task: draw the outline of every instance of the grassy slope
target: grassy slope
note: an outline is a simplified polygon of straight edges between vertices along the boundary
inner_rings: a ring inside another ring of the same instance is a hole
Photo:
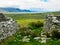
[[[27,14],[5,14],[8,16],[14,18],[12,19],[18,20],[16,21],[20,24],[29,24],[27,23],[34,21],[32,22],[37,21],[41,21],[39,20],[43,21],[44,17],[45,14],[38,13],[34,14],[29,14],[31,13]]]
[[[7,16],[9,16],[17,20],[18,18],[18,20],[23,19],[40,19],[44,17],[44,14],[39,14],[41,13],[36,14],[38,13],[34,14],[29,14],[31,13],[27,14],[7,14]]]
[[[17,20],[18,18],[18,20],[23,19],[44,19],[44,16],[48,14],[52,15],[50,14],[56,15],[60,15],[60,12],[50,12],[48,13],[38,13],[32,14],[34,13],[30,14],[32,13],[24,14],[6,14],[6,15],[11,17]]]

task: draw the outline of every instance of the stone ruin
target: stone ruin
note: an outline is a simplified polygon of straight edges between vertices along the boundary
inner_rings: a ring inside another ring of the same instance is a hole
[[[6,38],[13,35],[14,34],[18,31],[18,26],[17,22],[13,19],[9,17],[6,17],[4,14],[0,13],[0,41],[1,41]]]
[[[44,30],[47,31],[45,30],[49,31],[54,29],[54,28],[58,30],[59,32],[60,30],[60,15],[46,15],[45,18]]]

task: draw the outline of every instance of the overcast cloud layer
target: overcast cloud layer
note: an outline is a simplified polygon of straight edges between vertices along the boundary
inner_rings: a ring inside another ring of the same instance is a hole
[[[22,9],[23,9],[36,8],[40,8],[47,9],[55,11],[60,11],[60,0],[0,0],[0,7],[18,7]]]

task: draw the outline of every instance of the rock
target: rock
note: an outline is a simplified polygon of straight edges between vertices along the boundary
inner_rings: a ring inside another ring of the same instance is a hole
[[[0,42],[3,38],[4,39],[10,36],[11,36],[17,32],[19,28],[18,29],[18,25],[17,22],[13,19],[9,17],[6,17],[2,14],[0,14]]]
[[[46,40],[42,40],[41,43],[46,43]]]
[[[57,28],[55,29],[60,30],[60,15],[48,15],[50,16],[46,15],[45,17],[45,21],[44,30],[47,31],[45,30],[49,31],[54,29],[52,28]]]
[[[41,43],[46,43],[46,38],[41,38]]]
[[[29,42],[30,38],[29,38],[26,36],[24,36],[22,40],[22,42]]]
[[[40,38],[41,37],[36,37],[33,39],[39,40]]]

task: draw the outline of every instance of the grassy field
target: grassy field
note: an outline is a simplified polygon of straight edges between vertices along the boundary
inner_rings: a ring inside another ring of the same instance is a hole
[[[60,12],[54,12],[52,13],[40,13],[30,14],[32,13],[26,14],[4,14],[7,16],[11,17],[16,20],[20,27],[19,31],[14,35],[9,37],[9,38],[6,39],[1,42],[0,45],[60,45],[60,42],[59,44],[60,41],[57,41],[55,40],[56,41],[52,40],[53,41],[49,40],[44,43],[41,42],[41,37],[40,39],[41,35],[41,31],[43,30],[44,18],[45,15],[50,14],[59,15],[60,13]],[[38,39],[33,39],[37,37],[38,37],[40,38]],[[41,24],[42,24],[42,25],[41,26]]]

